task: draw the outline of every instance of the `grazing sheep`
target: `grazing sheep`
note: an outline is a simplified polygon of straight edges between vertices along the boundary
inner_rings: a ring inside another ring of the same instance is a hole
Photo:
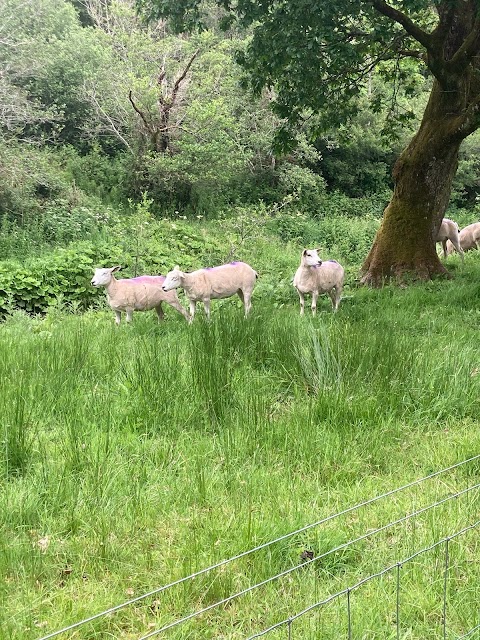
[[[436,242],[441,242],[442,244],[444,258],[447,258],[447,240],[453,246],[460,255],[463,263],[464,259],[464,253],[459,238],[459,229],[457,223],[447,218],[444,218],[437,233]]]
[[[119,270],[120,266],[109,268],[96,269],[90,284],[96,287],[105,287],[109,304],[115,313],[117,326],[121,321],[121,311],[126,312],[126,321],[131,322],[134,310],[143,311],[155,309],[159,320],[163,320],[164,314],[162,307],[163,302],[171,306],[184,316],[186,320],[190,320],[189,314],[180,303],[176,292],[165,293],[162,288],[165,278],[164,276],[151,276],[145,275],[130,279],[124,279],[116,280],[113,274]]]
[[[204,305],[206,316],[210,318],[210,299],[222,299],[238,294],[245,308],[245,317],[249,313],[251,306],[251,296],[258,274],[247,264],[243,262],[231,262],[231,263],[211,268],[205,268],[189,273],[183,273],[177,265],[167,275],[162,287],[165,292],[181,287],[190,301],[190,315],[193,320],[197,302],[202,301]]]
[[[459,232],[459,239],[461,247],[464,252],[473,249],[480,249],[480,222],[476,222],[467,226]],[[454,246],[451,242],[447,242],[447,254],[451,254],[454,250]]]
[[[317,299],[319,294],[327,293],[331,299],[333,307],[333,311],[337,311],[340,302],[344,279],[344,270],[342,266],[334,260],[322,262],[318,255],[318,249],[304,249],[302,253],[300,265],[295,274],[293,284],[297,289],[300,299],[300,314],[303,315],[305,302],[304,295],[308,293],[312,293],[312,314],[316,314],[316,307]]]

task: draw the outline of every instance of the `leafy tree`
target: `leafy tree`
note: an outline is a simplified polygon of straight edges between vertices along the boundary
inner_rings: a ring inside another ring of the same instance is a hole
[[[5,0],[0,6],[0,126],[18,136],[33,138],[37,140],[68,142],[77,146],[82,146],[82,131],[92,119],[92,110],[84,95],[84,86],[100,66],[104,48],[91,29],[81,28],[74,6],[63,0]]]
[[[29,92],[26,86],[31,78],[42,71],[43,62],[42,51],[48,39],[62,37],[65,27],[69,23],[70,11],[63,11],[63,3],[56,0],[43,0],[35,3],[22,0],[3,0],[0,4],[0,128],[8,135],[22,134],[26,129],[39,124],[53,123],[58,120],[58,114],[55,108],[49,108]]]
[[[103,52],[95,74],[89,74],[84,83],[84,92],[94,113],[85,134],[101,142],[103,148],[123,148],[130,168],[124,181],[130,196],[139,196],[146,190],[158,205],[173,208],[187,207],[202,212],[219,206],[227,200],[241,198],[242,189],[251,197],[248,183],[268,169],[273,170],[272,144],[273,132],[278,121],[269,108],[269,100],[264,97],[258,101],[249,100],[240,86],[239,68],[234,62],[234,51],[242,45],[241,41],[219,38],[210,31],[191,38],[172,36],[161,22],[142,25],[128,0],[109,4],[99,0],[89,0],[86,5],[94,23],[97,41]]]
[[[319,0],[215,0],[215,4],[224,11],[226,26],[237,22],[244,26],[253,26],[253,36],[247,49],[239,58],[250,74],[252,86],[258,91],[267,86],[276,88],[275,111],[290,124],[300,123],[305,113],[320,113],[319,127],[341,123],[353,112],[363,82],[374,68],[388,60],[395,61],[392,73],[401,82],[405,62],[418,61],[433,77],[432,89],[418,131],[398,159],[393,170],[394,190],[392,198],[384,213],[383,221],[363,267],[365,283],[380,284],[387,275],[400,277],[407,271],[425,279],[446,272],[435,251],[435,235],[448,204],[462,141],[480,126],[480,20],[478,0],[406,0],[402,2],[379,0]],[[177,30],[201,25],[203,3],[199,0],[137,0],[138,8],[151,18],[169,17]]]

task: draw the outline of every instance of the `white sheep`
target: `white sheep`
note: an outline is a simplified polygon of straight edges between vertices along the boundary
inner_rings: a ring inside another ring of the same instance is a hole
[[[462,262],[464,261],[464,254],[459,237],[459,229],[456,222],[448,218],[444,218],[437,233],[436,242],[441,242],[443,250],[443,255],[445,259],[447,256],[447,240],[452,245],[461,256]]]
[[[126,312],[126,321],[130,323],[134,311],[144,311],[155,309],[159,320],[163,320],[164,314],[162,307],[163,302],[171,306],[184,316],[186,320],[190,320],[189,314],[180,303],[175,291],[165,293],[162,287],[165,280],[165,276],[154,276],[144,275],[130,279],[116,279],[114,275],[121,267],[116,267],[96,269],[90,284],[96,287],[105,287],[109,305],[115,313],[117,326],[121,321],[121,312]]]
[[[190,315],[193,320],[197,302],[203,302],[206,316],[210,318],[210,299],[223,299],[237,294],[244,305],[246,317],[251,309],[251,296],[258,275],[251,266],[243,262],[232,262],[217,267],[200,269],[190,273],[182,272],[177,265],[167,275],[162,287],[165,292],[182,287],[190,303]]]
[[[459,240],[461,247],[464,252],[473,249],[480,249],[480,222],[476,222],[467,226],[460,231],[459,236]],[[447,242],[447,254],[451,254],[454,250],[454,246],[451,242]]]
[[[342,266],[334,260],[326,261],[322,262],[318,255],[318,249],[304,249],[301,256],[301,263],[294,276],[293,284],[297,289],[300,299],[300,314],[303,315],[305,303],[304,294],[312,294],[312,314],[316,314],[316,307],[318,295],[327,293],[332,301],[333,311],[337,311],[340,301],[343,288],[344,276],[344,270]]]

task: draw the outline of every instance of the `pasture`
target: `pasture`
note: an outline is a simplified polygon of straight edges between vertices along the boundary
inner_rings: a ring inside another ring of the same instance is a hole
[[[402,289],[389,287],[379,290],[355,289],[352,279],[336,315],[325,295],[319,301],[316,318],[299,316],[298,296],[290,286],[281,303],[270,294],[268,279],[254,291],[252,314],[245,320],[238,301],[214,301],[210,324],[199,313],[192,326],[168,307],[164,324],[156,324],[155,313],[135,314],[133,324],[115,327],[111,310],[93,310],[80,315],[55,307],[41,318],[14,312],[0,328],[0,408],[2,420],[0,459],[0,636],[6,640],[31,640],[383,492],[479,453],[480,363],[478,342],[480,277],[480,256],[468,254],[463,269],[456,255],[448,259],[456,278]],[[480,514],[478,492],[424,517],[413,529],[406,525],[388,535],[364,542],[233,603],[165,636],[169,638],[242,638],[302,608],[322,595],[337,591],[342,580],[353,582],[417,548],[465,526]],[[133,639],[198,606],[204,606],[296,563],[305,547],[319,549],[349,540],[360,521],[353,519],[275,546],[272,551],[169,593],[103,618],[63,637]],[[439,637],[438,579],[427,580],[428,564],[413,565],[402,596],[406,608],[403,638]],[[359,592],[355,604],[356,638],[395,638],[394,622],[385,608],[387,590]],[[480,601],[477,531],[465,539],[460,558],[471,597],[456,603],[448,623],[457,635],[475,625],[472,603]],[[409,503],[392,499],[358,518],[370,528],[409,512],[418,502],[439,499],[439,486],[423,488]],[[440,491],[459,491],[467,476],[479,481],[479,464],[449,478]],[[339,638],[340,618],[333,609],[322,638]],[[298,632],[301,638],[318,637],[318,626]]]

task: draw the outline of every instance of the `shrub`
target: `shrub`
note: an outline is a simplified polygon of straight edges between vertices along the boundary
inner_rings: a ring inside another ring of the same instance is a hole
[[[341,259],[351,264],[358,264],[364,260],[371,246],[376,232],[380,223],[379,217],[368,215],[361,218],[353,219],[343,216],[328,217],[318,223],[319,230],[318,241],[322,251],[326,251],[330,256]]]
[[[292,164],[285,164],[280,166],[278,173],[279,192],[282,197],[293,195],[298,206],[304,213],[315,215],[322,205],[323,200],[325,196],[325,180],[319,175],[314,173],[311,169]]]
[[[322,199],[318,209],[313,215],[317,218],[336,217],[360,218],[366,216],[371,216],[379,218],[382,214],[390,199],[390,192],[381,192],[374,195],[360,198],[351,198],[337,191],[336,192],[325,194]]]
[[[68,304],[73,304],[84,309],[103,296],[103,291],[99,292],[90,285],[93,269],[98,266],[122,264],[124,277],[129,277],[144,273],[164,273],[179,261],[186,270],[218,262],[225,251],[223,244],[209,236],[195,224],[180,221],[174,222],[166,220],[156,221],[144,211],[137,212],[136,216],[118,221],[111,229],[108,241],[99,239],[72,243],[66,248],[61,248],[23,263],[14,260],[0,262],[0,315],[4,315],[13,308],[19,308],[32,313],[44,312],[59,299]]]
[[[0,262],[0,313],[3,315],[12,308],[20,308],[30,312],[43,312],[60,297],[66,301],[78,303],[85,306],[94,299],[94,290],[89,286],[89,282],[96,253],[94,247],[85,243],[81,247],[58,250],[53,254],[31,260],[24,265],[13,262]]]

